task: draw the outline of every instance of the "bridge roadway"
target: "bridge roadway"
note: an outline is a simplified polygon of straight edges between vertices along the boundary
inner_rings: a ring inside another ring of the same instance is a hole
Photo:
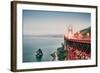
[[[91,44],[91,40],[87,39],[64,39],[71,42],[81,43],[86,44]]]

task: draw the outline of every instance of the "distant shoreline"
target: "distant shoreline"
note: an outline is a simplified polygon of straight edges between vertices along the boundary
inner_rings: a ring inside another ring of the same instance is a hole
[[[24,35],[22,36],[29,37],[54,37],[63,38],[65,36],[63,35]]]

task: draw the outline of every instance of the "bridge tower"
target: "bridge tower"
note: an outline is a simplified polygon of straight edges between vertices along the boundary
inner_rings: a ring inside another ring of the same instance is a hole
[[[68,39],[71,39],[73,36],[73,27],[70,25],[68,28],[68,37],[67,35]]]

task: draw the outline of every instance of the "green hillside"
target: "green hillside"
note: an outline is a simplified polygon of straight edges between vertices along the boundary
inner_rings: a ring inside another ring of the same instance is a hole
[[[80,31],[83,36],[85,36],[88,32],[91,36],[91,27],[89,27]]]

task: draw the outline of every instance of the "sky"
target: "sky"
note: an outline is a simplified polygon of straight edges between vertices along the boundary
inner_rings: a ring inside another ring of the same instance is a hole
[[[59,34],[63,34],[67,32],[68,31],[68,27],[71,26],[73,27],[73,33],[74,33],[81,30],[91,26],[91,14],[89,13],[84,13],[80,12],[82,13],[76,12],[69,12],[53,11],[47,11],[31,10],[23,10],[22,23],[23,29],[22,27],[23,33],[23,35],[46,35],[50,34],[48,35],[52,34],[50,35]]]

